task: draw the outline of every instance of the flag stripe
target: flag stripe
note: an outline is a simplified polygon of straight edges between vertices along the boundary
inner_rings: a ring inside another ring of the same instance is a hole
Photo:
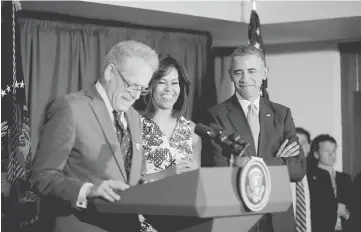
[[[260,20],[258,15],[256,11],[252,9],[251,13],[250,20],[248,27],[248,34],[249,44],[261,50],[264,55],[265,55],[265,51],[261,29]],[[262,81],[262,97],[269,99],[269,96],[267,91],[267,87],[268,83],[267,84],[267,79],[266,79]],[[264,60],[264,61],[266,65],[266,60]]]
[[[26,180],[27,172],[27,168],[32,160],[30,140],[30,129],[28,126],[28,115],[26,102],[24,80],[20,50],[20,32],[18,23],[15,17],[16,9],[14,2],[2,2],[2,19],[3,33],[2,38],[5,45],[2,55],[10,61],[13,65],[8,65],[4,68],[1,85],[3,90],[1,99],[3,107],[7,109],[2,116],[2,123],[7,122],[6,127],[2,125],[2,150],[5,154],[2,153],[2,168],[7,174],[6,178],[10,183],[10,198],[4,198],[9,206],[3,213],[4,218],[12,218],[9,222],[14,229],[22,226],[26,227],[38,220],[37,209],[35,199],[35,195],[31,190],[28,182],[18,180]]]

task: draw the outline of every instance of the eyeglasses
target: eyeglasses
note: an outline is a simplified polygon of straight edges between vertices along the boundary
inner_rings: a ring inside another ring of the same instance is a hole
[[[150,92],[150,88],[148,87],[141,87],[137,85],[129,85],[127,81],[125,79],[121,72],[116,69],[117,72],[123,81],[126,92],[127,91],[133,95],[134,96],[133,94],[136,93],[140,92],[140,96],[141,95],[145,96],[146,95]]]

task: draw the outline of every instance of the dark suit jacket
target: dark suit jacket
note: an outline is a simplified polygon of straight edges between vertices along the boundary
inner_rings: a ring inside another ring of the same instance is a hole
[[[246,152],[249,156],[258,156],[262,158],[267,165],[287,165],[291,182],[301,181],[305,174],[306,168],[305,156],[302,149],[300,149],[300,154],[296,156],[287,158],[275,157],[278,150],[285,139],[289,139],[291,143],[298,140],[296,135],[295,128],[290,109],[284,106],[272,102],[260,97],[260,104],[259,114],[260,122],[260,131],[258,149],[257,155],[250,127],[245,114],[235,94],[230,99],[213,107],[207,111],[204,117],[204,124],[216,123],[225,129],[227,133],[238,132],[247,142],[251,143],[251,147],[248,148]],[[228,166],[228,160],[227,155],[221,147],[214,142],[205,140],[203,143],[202,154],[202,166]],[[275,214],[272,215],[273,228],[275,232],[291,231],[295,231],[293,216],[292,203],[289,210],[285,213]],[[285,223],[287,221],[290,223]]]
[[[330,232],[334,230],[336,224],[338,203],[342,203],[346,205],[349,210],[352,202],[351,194],[352,188],[352,183],[350,175],[344,173],[336,172],[337,197],[335,197],[330,175],[328,171],[318,168],[316,168],[312,174],[313,175],[308,175],[309,187],[310,191],[311,209],[311,213],[312,231],[316,232],[320,231],[325,232]],[[342,219],[342,225],[343,231],[351,231],[349,220]]]
[[[352,228],[354,232],[361,231],[361,172],[359,172],[356,176],[353,182],[352,199],[351,212],[351,216]]]
[[[99,185],[102,181],[112,179],[122,181],[131,185],[135,185],[139,182],[142,164],[141,127],[139,114],[134,109],[130,108],[126,115],[132,140],[132,163],[129,178],[125,170],[123,159],[121,158],[120,147],[113,124],[106,106],[93,85],[89,89],[68,95],[55,101],[48,109],[34,161],[31,168],[32,174],[30,182],[33,188],[41,198],[40,209],[40,220],[47,223],[43,226],[50,226],[43,231],[57,231],[61,232],[78,231],[96,232],[111,231],[139,231],[139,221],[137,215],[102,215],[94,211],[91,203],[86,210],[77,209],[76,203],[80,188],[86,181]]]

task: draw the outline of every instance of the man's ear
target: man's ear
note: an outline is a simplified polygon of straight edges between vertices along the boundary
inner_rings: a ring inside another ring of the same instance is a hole
[[[228,73],[232,82],[234,82],[233,76],[232,73],[232,68],[229,68],[228,71]]]
[[[318,152],[314,152],[314,156],[318,161],[319,159],[319,153]]]
[[[267,79],[269,70],[267,65],[266,67],[265,65],[264,70],[264,75],[262,79],[265,80]]]
[[[309,155],[305,153],[309,153],[310,149],[310,144],[307,144],[306,147],[306,151],[304,151],[306,156]]]
[[[113,69],[115,68],[113,64],[109,64],[105,67],[104,74],[104,80],[108,82],[112,79],[113,75]]]

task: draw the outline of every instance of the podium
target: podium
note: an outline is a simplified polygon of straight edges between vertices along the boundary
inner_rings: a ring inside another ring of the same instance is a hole
[[[241,198],[238,185],[241,168],[225,167],[203,168],[193,171],[167,177],[154,182],[139,185],[132,187],[125,191],[120,193],[121,199],[119,202],[111,203],[101,199],[94,199],[93,202],[97,211],[101,213],[136,213],[143,214],[152,225],[160,232],[236,232],[248,231],[256,224],[263,214],[269,213],[284,212],[288,209],[292,202],[288,171],[286,166],[268,166],[272,184],[268,202],[264,208],[259,212],[255,212],[248,210]]]

